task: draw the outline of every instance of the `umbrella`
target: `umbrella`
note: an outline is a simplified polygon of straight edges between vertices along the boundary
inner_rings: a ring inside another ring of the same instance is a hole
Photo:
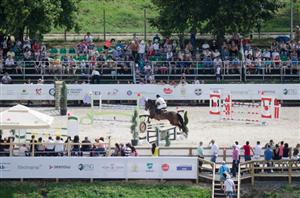
[[[289,41],[291,39],[287,36],[279,36],[274,39],[278,42],[284,42],[285,43]]]
[[[47,115],[31,109],[25,106],[19,104],[6,110],[0,113],[0,129],[36,129],[49,128],[51,125],[53,121],[53,117]]]

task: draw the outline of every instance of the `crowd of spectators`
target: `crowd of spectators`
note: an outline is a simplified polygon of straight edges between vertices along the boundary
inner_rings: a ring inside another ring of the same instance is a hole
[[[244,156],[244,161],[259,160],[263,159],[267,161],[276,160],[285,160],[292,159],[298,161],[300,164],[300,144],[298,144],[294,147],[290,147],[287,142],[281,141],[276,144],[273,140],[271,140],[263,146],[262,146],[260,141],[257,141],[255,146],[251,146],[249,141],[246,141],[244,145],[240,145],[238,141],[235,141],[232,146],[232,167],[230,172],[226,171],[232,174],[233,177],[235,177],[238,170],[238,166],[241,160],[241,156]],[[210,150],[210,161],[216,163],[217,159],[220,152],[220,148],[213,139],[209,144]],[[200,158],[204,159],[204,153],[203,142],[200,142],[197,150],[197,154]],[[268,167],[272,166],[272,162],[267,162]],[[222,178],[223,173],[222,170],[224,169],[219,169],[221,170],[220,174]],[[241,150],[244,150],[242,155]],[[272,170],[269,171],[272,172]],[[225,169],[228,170],[230,169]]]
[[[108,151],[109,144],[105,141],[103,137],[97,138],[93,142],[86,136],[81,142],[78,135],[74,136],[73,139],[69,136],[64,139],[58,135],[54,138],[50,135],[46,140],[41,137],[37,139],[33,134],[29,142],[22,145],[17,146],[19,152],[18,152],[17,156],[26,156],[32,154],[32,148],[36,156],[62,156],[67,155],[67,151],[70,150],[72,156],[82,156],[84,152],[88,153],[91,156],[104,156],[108,155],[115,156],[139,156],[136,148],[129,143],[123,144],[116,143],[112,147],[113,152],[109,154]],[[298,144],[293,148],[289,146],[289,144],[283,141],[276,144],[271,139],[268,143],[262,146],[260,141],[257,141],[255,146],[251,146],[249,141],[246,141],[244,145],[240,145],[236,140],[232,146],[232,159],[233,161],[232,166],[233,176],[235,176],[235,170],[237,170],[238,164],[241,160],[241,156],[243,156],[245,161],[262,159],[263,155],[265,160],[278,160],[282,159],[285,160],[289,159],[300,160],[300,144]],[[0,153],[5,153],[9,155],[10,143],[14,143],[14,137],[2,138],[0,135]],[[210,161],[215,163],[221,150],[214,140],[211,140],[209,144],[210,152]],[[204,159],[205,155],[203,142],[200,142],[195,154],[200,158]],[[159,155],[158,147],[154,144],[152,144],[151,153],[155,156]],[[241,154],[241,149],[245,153]]]
[[[31,68],[33,73],[40,74],[77,74],[88,75],[95,78],[91,82],[98,83],[101,75],[107,69],[113,77],[119,74],[130,74],[133,67],[138,74],[144,75],[144,82],[154,82],[154,74],[195,74],[195,68],[204,69],[200,72],[211,72],[217,76],[217,80],[220,80],[221,73],[242,73],[241,64],[243,60],[247,73],[254,73],[258,74],[262,72],[262,68],[266,68],[266,73],[271,73],[273,68],[277,69],[280,68],[292,69],[299,65],[300,53],[300,41],[298,37],[293,40],[274,40],[270,47],[262,49],[251,45],[251,39],[240,39],[239,35],[235,34],[221,45],[217,45],[215,40],[198,43],[192,39],[181,42],[177,40],[166,37],[162,39],[157,33],[152,40],[146,41],[139,39],[135,34],[131,41],[117,41],[113,39],[100,43],[95,42],[92,35],[88,32],[81,41],[74,47],[67,49],[63,48],[59,50],[55,48],[48,49],[45,45],[36,40],[27,38],[23,41],[19,41],[10,35],[5,36],[0,31],[0,73],[7,72],[20,74],[24,71],[24,67]],[[300,31],[298,25],[295,32]]]
[[[114,147],[113,152],[109,154],[108,145],[105,141],[103,137],[97,138],[93,142],[86,136],[81,142],[79,136],[75,135],[73,139],[70,137],[65,138],[65,140],[61,137],[57,135],[54,139],[51,135],[46,139],[41,138],[40,136],[37,140],[33,134],[29,143],[25,143],[14,147],[13,150],[17,149],[17,153],[14,153],[18,156],[31,156],[33,152],[35,156],[68,156],[68,147],[70,152],[71,156],[81,156],[85,155],[92,156],[104,156],[108,155],[115,156],[138,156],[138,153],[134,146],[129,143],[123,144],[116,143]],[[0,136],[0,156],[9,156],[10,152],[10,143],[13,143],[15,139],[14,137],[10,137],[2,139],[2,136]]]

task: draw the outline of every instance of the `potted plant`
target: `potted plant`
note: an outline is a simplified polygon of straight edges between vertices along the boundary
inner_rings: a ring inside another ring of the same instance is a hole
[[[138,113],[137,109],[135,109],[134,114],[133,114],[131,122],[132,122],[130,129],[131,129],[132,137],[131,144],[134,146],[138,145],[139,136],[138,125]]]
[[[60,115],[66,115],[67,113],[67,89],[65,81],[64,83],[63,81],[61,91],[60,106]]]

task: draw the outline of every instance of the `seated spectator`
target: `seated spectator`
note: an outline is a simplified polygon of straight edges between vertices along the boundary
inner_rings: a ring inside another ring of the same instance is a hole
[[[0,73],[3,73],[4,65],[2,57],[0,55]],[[1,53],[1,52],[0,51],[0,53]]]
[[[71,152],[72,156],[76,155],[74,156],[79,156],[81,155],[82,157],[82,153],[79,151],[81,151],[80,146],[80,142],[79,137],[77,134],[75,137],[74,135],[73,141],[72,154]]]
[[[132,147],[130,143],[127,143],[124,149],[124,156],[128,156],[126,157],[130,156],[132,151],[131,148]]]
[[[284,143],[283,152],[282,159],[284,160],[288,160],[289,158],[290,149],[288,143]]]
[[[15,61],[11,55],[8,55],[5,61],[5,66],[8,67],[14,67],[15,65]]]
[[[138,152],[137,152],[135,147],[133,146],[131,146],[131,151],[130,156],[136,157],[137,155],[138,157]]]
[[[2,78],[1,80],[2,84],[12,84],[12,79],[7,72],[6,72]]]
[[[44,156],[45,148],[45,147],[42,137],[39,137],[37,143],[37,156]]]
[[[91,148],[91,141],[87,138],[89,137],[85,137],[83,141],[82,142],[83,145],[81,147],[81,151],[91,151],[92,146]]]
[[[22,144],[19,148],[18,152],[18,156],[22,157],[27,156],[29,156],[29,150],[27,146],[25,145],[27,144]]]
[[[117,143],[115,145],[114,151],[112,155],[113,156],[122,156],[122,153],[120,145]]]
[[[56,156],[63,156],[64,148],[64,143],[60,137],[58,136],[56,136],[56,138],[54,150]]]
[[[100,72],[94,67],[92,71],[91,77],[92,75],[91,79],[91,83],[94,84],[99,84],[100,82]]]
[[[45,151],[47,156],[53,156],[54,152],[54,149],[55,145],[53,140],[51,136],[49,136],[48,139],[47,143],[45,145]]]
[[[100,139],[95,139],[95,143],[93,145],[93,149],[95,152],[93,153],[97,156],[105,156],[106,154],[106,148],[104,142],[104,138],[102,137],[98,138]]]
[[[280,153],[280,149],[278,144],[276,144],[273,150],[273,159],[276,160],[280,160],[281,158]]]

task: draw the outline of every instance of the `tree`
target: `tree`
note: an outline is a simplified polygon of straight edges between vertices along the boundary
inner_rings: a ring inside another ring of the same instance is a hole
[[[212,33],[217,36],[217,39],[220,43],[224,38],[225,33],[233,34],[238,33],[246,34],[259,27],[263,24],[263,22],[271,19],[275,13],[283,4],[276,0],[263,0],[265,1],[257,0],[234,0],[236,1],[228,0],[212,0],[209,9],[214,12],[209,19],[206,25],[206,31],[210,31]]]
[[[282,5],[281,1],[273,0],[228,0],[187,0],[183,1],[177,0],[171,0],[167,1],[163,0],[152,0],[153,4],[156,5],[159,10],[159,16],[150,20],[151,25],[157,27],[161,32],[170,34],[171,33],[182,33],[186,31],[194,33],[200,30],[211,33],[217,36],[218,40],[223,40],[225,33],[248,33],[259,26],[261,26],[263,21],[269,20]]]
[[[156,27],[160,30],[162,34],[168,36],[172,33],[179,33],[179,37],[183,38],[183,34],[187,31],[196,34],[199,27],[201,27],[201,22],[205,20],[206,16],[206,12],[204,12],[203,7],[206,1],[202,0],[184,0],[186,1],[178,0],[152,0],[154,5],[156,5],[159,10],[159,15],[155,18],[150,19],[150,24]]]
[[[77,5],[79,0],[17,0],[12,1],[10,0],[0,0],[0,14],[1,18],[0,23],[0,29],[4,31],[6,34],[10,34],[15,35],[18,39],[23,40],[23,36],[25,32],[28,32],[30,37],[34,37],[38,34],[41,35],[45,33],[50,32],[52,27],[57,26],[63,26],[69,29],[77,26],[76,19],[74,15],[77,11]]]

